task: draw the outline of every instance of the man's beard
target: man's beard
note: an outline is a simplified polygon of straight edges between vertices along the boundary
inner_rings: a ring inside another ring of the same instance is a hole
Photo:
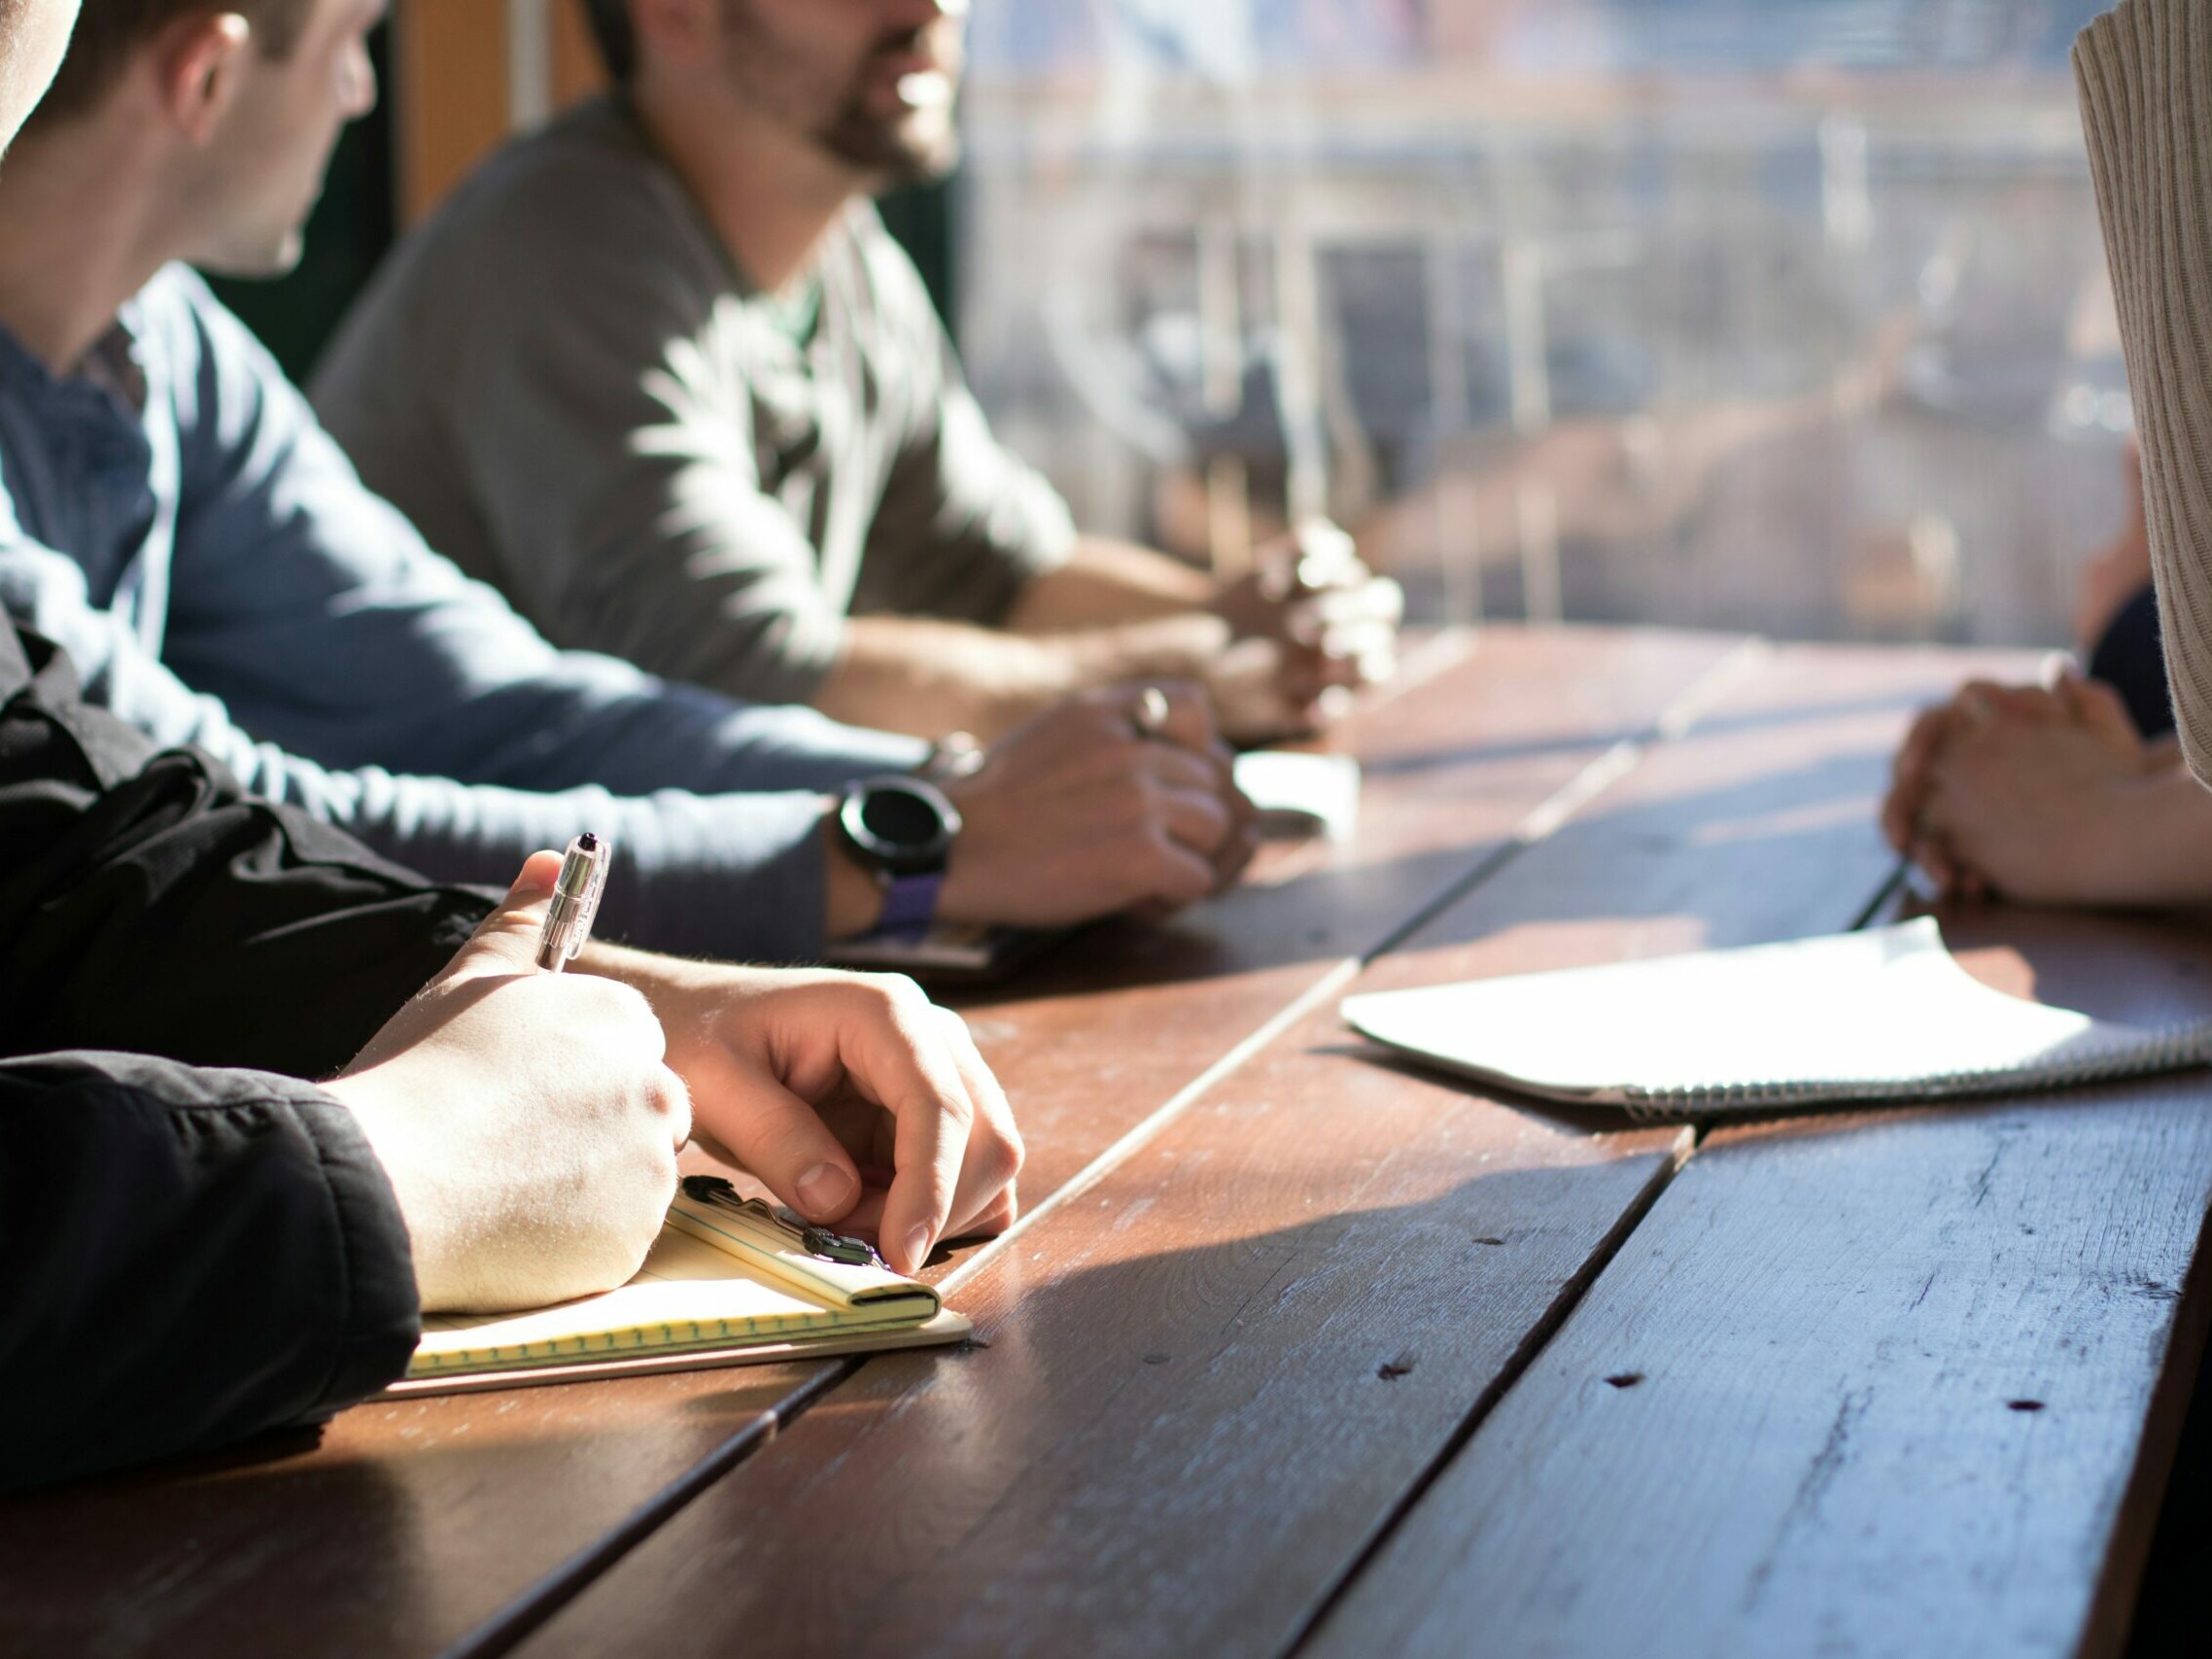
[[[888,119],[873,112],[869,96],[871,77],[888,57],[917,51],[928,31],[910,30],[880,41],[857,69],[837,113],[816,126],[804,111],[804,74],[797,88],[772,69],[764,80],[762,67],[789,59],[790,49],[763,22],[749,0],[721,0],[721,25],[726,58],[741,98],[805,136],[829,156],[882,186],[935,181],[950,172],[959,159],[960,142],[950,109],[908,107]],[[956,85],[958,67],[947,69],[949,82]]]
[[[857,91],[833,121],[817,133],[816,140],[830,154],[855,169],[893,185],[935,182],[949,174],[959,160],[960,141],[950,111],[908,111],[900,120],[886,121],[869,112],[862,93]]]

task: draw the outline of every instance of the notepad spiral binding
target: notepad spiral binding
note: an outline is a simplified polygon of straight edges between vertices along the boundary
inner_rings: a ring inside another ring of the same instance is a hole
[[[1635,1122],[1660,1123],[1762,1109],[1859,1103],[1917,1104],[2021,1089],[2042,1091],[2191,1068],[2212,1062],[2212,1020],[2147,1029],[2063,1059],[1949,1073],[1933,1077],[1646,1088],[1633,1085],[1621,1087],[1617,1102]]]

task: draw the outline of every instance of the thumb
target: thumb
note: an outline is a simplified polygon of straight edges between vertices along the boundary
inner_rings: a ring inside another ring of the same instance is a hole
[[[1203,685],[1190,680],[1158,681],[1156,687],[1165,699],[1167,715],[1158,734],[1162,740],[1185,748],[1204,752],[1211,750],[1220,739],[1211,700]]]
[[[851,1158],[812,1104],[790,1089],[775,1070],[710,1044],[686,1066],[686,1080],[700,1115],[733,1160],[766,1184],[780,1201],[814,1222],[826,1224],[846,1218],[863,1194],[863,1182]],[[809,1039],[830,1038],[832,1051],[841,1029],[829,1019],[805,1033]]]
[[[548,907],[562,865],[562,855],[548,849],[531,854],[504,898],[482,922],[433,984],[450,984],[474,978],[531,973],[535,971],[537,949]]]
[[[2109,742],[2125,746],[2140,747],[2142,737],[2125,701],[2116,688],[2104,681],[2077,678],[2070,682],[2077,716],[2088,726]]]

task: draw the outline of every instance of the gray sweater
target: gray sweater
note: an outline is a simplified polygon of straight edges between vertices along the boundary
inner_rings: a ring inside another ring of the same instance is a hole
[[[590,102],[495,156],[392,256],[331,347],[312,390],[320,413],[364,475],[467,571],[500,588],[557,643],[616,654],[654,673],[760,702],[807,703],[839,653],[846,615],[862,610],[996,622],[1030,578],[1065,559],[1075,533],[1058,496],[997,444],[971,395],[918,276],[868,205],[857,203],[828,234],[807,294],[760,295],[734,267],[720,239],[619,99]]]

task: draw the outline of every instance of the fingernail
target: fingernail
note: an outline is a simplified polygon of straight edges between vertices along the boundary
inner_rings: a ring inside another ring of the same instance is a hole
[[[796,1191],[802,1209],[812,1216],[826,1216],[839,1213],[850,1192],[852,1178],[840,1166],[826,1162],[813,1166],[797,1180]]]
[[[925,1262],[931,1247],[932,1236],[930,1227],[925,1225],[915,1227],[908,1236],[908,1256],[914,1269],[917,1269]]]

